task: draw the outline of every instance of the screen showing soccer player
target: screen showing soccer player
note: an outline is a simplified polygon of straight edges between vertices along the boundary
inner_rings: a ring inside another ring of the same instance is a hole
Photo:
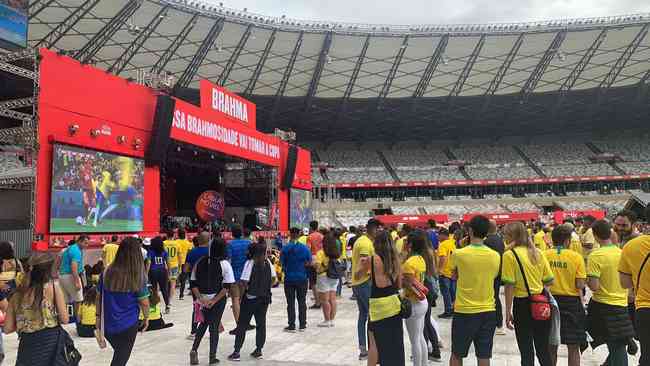
[[[28,16],[28,0],[0,0],[0,47],[12,50],[27,47]]]
[[[143,223],[144,161],[139,159],[62,145],[55,145],[53,157],[52,189],[50,229],[51,233],[114,232],[135,232],[142,231]]]
[[[295,189],[291,189],[290,194],[290,227],[305,228],[309,228],[309,222],[313,220],[311,193],[310,191]]]

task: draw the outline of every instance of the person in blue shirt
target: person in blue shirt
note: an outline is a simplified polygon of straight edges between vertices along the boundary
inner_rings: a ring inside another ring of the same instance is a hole
[[[243,290],[239,283],[245,264],[248,259],[248,253],[251,242],[247,237],[243,238],[242,235],[243,233],[241,225],[234,225],[232,228],[232,234],[234,239],[228,242],[226,254],[229,260],[233,270],[235,279],[235,284],[230,288],[230,292],[232,304],[232,310],[235,321],[238,322],[239,318],[241,298]],[[230,334],[235,334],[233,329]]]
[[[98,287],[98,296],[96,305],[97,317],[97,329],[99,334],[103,334],[114,350],[111,366],[123,366],[128,363],[139,328],[139,314],[143,313],[142,330],[145,331],[149,325],[149,295],[146,276],[145,267],[141,259],[140,244],[136,238],[128,237],[121,242],[114,261],[100,277]]]
[[[156,291],[161,290],[165,304],[165,313],[168,314],[170,310],[169,281],[168,254],[164,247],[164,240],[159,236],[151,239],[151,247],[148,252],[147,257],[147,271],[149,275],[149,280],[152,285],[152,291]]]
[[[438,250],[439,244],[439,240],[437,230],[437,224],[435,220],[431,219],[429,220],[428,221],[429,229],[427,233],[430,242],[433,249],[434,250]]]
[[[80,302],[83,302],[83,292],[84,284],[82,280],[85,276],[83,274],[84,270],[83,251],[87,246],[90,238],[86,235],[80,235],[76,241],[71,241],[68,246],[61,255],[61,260],[59,282],[65,295],[66,303],[74,303],[74,318],[78,318]]]
[[[184,265],[184,272],[188,273],[192,273],[194,267],[197,262],[203,257],[209,255],[209,251],[210,235],[208,232],[203,232],[196,237],[196,246],[190,250],[186,257],[186,261]],[[193,308],[191,326],[191,334],[186,338],[193,340],[197,330],[198,325],[195,321],[195,317],[194,306]],[[192,293],[193,300],[196,301],[194,294]]]
[[[311,265],[312,257],[311,253],[308,247],[298,241],[301,234],[300,228],[292,227],[290,230],[290,240],[282,249],[280,259],[283,269],[285,275],[284,286],[285,295],[287,300],[288,326],[283,329],[287,332],[296,332],[295,321],[296,316],[295,311],[295,303],[297,298],[298,303],[299,319],[299,330],[303,332],[306,328],[306,310],[307,312],[306,298],[308,287],[308,282],[307,267]]]

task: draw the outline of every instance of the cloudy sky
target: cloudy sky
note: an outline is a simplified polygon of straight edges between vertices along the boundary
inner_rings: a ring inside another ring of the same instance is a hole
[[[529,21],[583,17],[632,14],[645,12],[650,13],[650,1],[646,0],[400,0],[396,1],[379,0],[207,0],[216,3],[223,1],[224,6],[239,9],[248,8],[249,11],[272,16],[284,16],[301,19],[393,24],[421,24],[506,22]]]

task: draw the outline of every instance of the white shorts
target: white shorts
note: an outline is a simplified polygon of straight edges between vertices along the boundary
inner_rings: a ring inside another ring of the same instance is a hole
[[[64,274],[59,276],[59,283],[64,294],[66,303],[81,302],[83,301],[83,284],[81,289],[77,289],[75,285],[75,281],[74,277],[70,274]],[[79,275],[82,276],[82,274]]]
[[[316,290],[319,292],[335,292],[337,289],[339,281],[339,279],[333,279],[329,278],[325,273],[323,274],[319,274],[317,278]]]

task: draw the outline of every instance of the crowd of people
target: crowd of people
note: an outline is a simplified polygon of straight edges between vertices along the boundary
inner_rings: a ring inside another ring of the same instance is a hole
[[[199,365],[199,345],[209,330],[209,364],[219,364],[217,356],[223,316],[229,298],[237,326],[228,333],[236,338],[228,360],[239,362],[247,331],[256,330],[255,345],[250,357],[261,360],[266,340],[266,320],[273,289],[281,280],[287,302],[287,332],[304,332],[307,327],[307,298],[310,289],[315,303],[309,308],[322,310],[322,319],[316,327],[336,327],[337,301],[344,286],[351,287],[358,309],[357,332],[360,359],[371,365],[427,365],[429,361],[442,362],[440,349],[444,341],[451,344],[450,366],[462,365],[472,345],[479,365],[490,365],[495,336],[507,334],[505,328],[514,330],[523,366],[556,365],[559,345],[567,345],[569,366],[579,365],[582,351],[605,344],[609,353],[604,365],[627,366],[629,354],[641,352],[640,365],[650,365],[650,265],[650,235],[640,233],[635,212],[621,211],[611,220],[588,217],[553,225],[515,222],[500,226],[483,216],[476,216],[467,222],[441,226],[432,221],[427,228],[389,227],[372,218],[362,227],[323,229],[314,220],[307,229],[291,228],[287,242],[278,239],[271,245],[263,238],[255,239],[238,225],[231,227],[232,239],[226,240],[219,231],[199,233],[190,241],[182,228],[148,240],[128,236],[119,242],[116,236],[102,248],[102,259],[92,267],[83,261],[89,238],[82,234],[57,256],[50,253],[35,253],[23,261],[16,260],[11,243],[0,242],[0,309],[4,315],[3,332],[20,334],[16,365],[71,365],[82,357],[74,347],[74,341],[60,325],[74,321],[78,337],[95,337],[100,347],[113,347],[112,366],[127,365],[138,332],[165,329],[174,325],[163,320],[176,298],[183,301],[188,281],[192,300],[190,365]],[[451,340],[443,340],[432,310],[440,297],[444,304],[440,319],[451,319]],[[411,346],[410,360],[404,351],[404,328]],[[505,305],[500,298],[501,286],[505,294]]]

